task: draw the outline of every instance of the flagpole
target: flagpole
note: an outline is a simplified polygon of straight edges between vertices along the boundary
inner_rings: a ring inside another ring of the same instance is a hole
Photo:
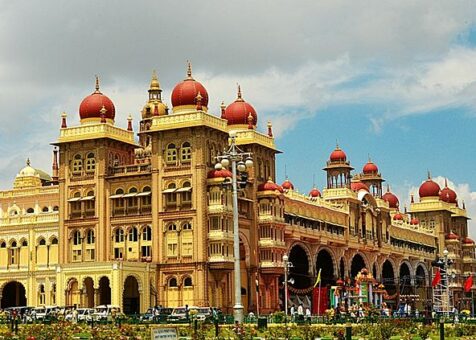
[[[321,290],[321,282],[319,282],[319,286],[318,291],[319,292],[318,297],[318,316],[320,316],[320,306]]]
[[[259,309],[259,299],[260,301],[259,294],[259,274],[257,271],[256,276],[256,281],[255,279],[256,287],[256,297],[257,313],[257,317],[259,317],[260,310]]]

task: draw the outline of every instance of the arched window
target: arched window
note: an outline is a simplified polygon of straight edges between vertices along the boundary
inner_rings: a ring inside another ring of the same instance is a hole
[[[191,223],[187,222],[183,224],[182,229],[185,230],[191,230],[192,228],[192,227]]]
[[[191,287],[192,285],[192,278],[190,277],[186,277],[184,281],[184,286],[187,287]]]
[[[0,248],[6,248],[6,242],[4,241],[3,240],[0,244]]]
[[[177,287],[177,279],[175,278],[171,278],[169,281],[169,287]]]
[[[182,145],[180,152],[181,160],[182,163],[189,163],[191,160],[191,147],[189,142],[184,142]]]
[[[87,216],[90,217],[95,215],[95,200],[94,191],[89,191],[86,197],[82,198],[85,202],[84,208],[86,217]]]
[[[95,171],[95,162],[94,153],[88,153],[86,159],[86,172],[90,173]]]
[[[138,232],[136,227],[132,227],[129,231],[129,241],[132,242],[137,242],[138,240]]]
[[[142,240],[145,241],[150,241],[152,240],[152,236],[151,229],[149,226],[145,226],[142,231]]]
[[[51,244],[53,245],[57,245],[58,243],[58,239],[55,237],[51,239]]]
[[[151,200],[151,189],[149,186],[145,186],[142,190],[142,193],[138,195],[141,197],[141,204],[144,213],[150,212]]]
[[[179,240],[178,236],[177,227],[175,223],[171,223],[167,226],[166,241],[166,253],[168,257],[177,257],[178,255],[178,244]]]
[[[169,183],[167,187],[168,188],[164,190],[166,207],[171,208],[176,208],[177,202],[176,184],[174,183]]]
[[[172,143],[168,145],[166,151],[166,163],[168,164],[175,165],[177,161],[177,150],[175,144]]]
[[[176,231],[177,229],[176,224],[172,224],[174,223],[168,225],[168,231]]]
[[[73,244],[76,245],[80,245],[82,242],[81,235],[80,231],[75,231],[73,235]]]
[[[177,191],[180,191],[181,193],[181,201],[182,205],[189,206],[191,205],[192,201],[192,190],[191,183],[188,181],[187,181],[183,183],[182,188]]]
[[[41,238],[38,243],[38,245],[42,246],[46,245],[46,240],[43,238]]]
[[[123,229],[119,228],[117,230],[116,228],[115,235],[115,242],[118,243],[124,242],[124,233]]]
[[[30,214],[34,213],[34,209],[32,208],[28,208],[26,212],[29,214]]]
[[[83,166],[82,160],[80,154],[76,154],[73,159],[72,166],[72,172],[74,175],[78,175],[81,174]]]
[[[59,211],[59,207],[58,206],[54,206],[53,209],[53,211]]]
[[[90,229],[89,231],[88,229],[87,236],[87,244],[91,244],[95,243],[95,239],[94,230]]]
[[[47,212],[49,211],[48,206],[47,208],[46,206],[42,208],[42,212],[46,213]]]
[[[28,242],[25,240],[23,240],[22,243],[22,247],[24,247],[28,246]]]

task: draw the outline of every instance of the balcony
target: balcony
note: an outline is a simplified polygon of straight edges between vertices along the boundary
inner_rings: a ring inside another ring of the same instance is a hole
[[[135,175],[143,173],[150,173],[151,171],[151,165],[149,164],[138,164],[136,165],[130,165],[111,167],[109,170],[109,174],[110,176],[121,175],[125,175],[130,174]]]
[[[258,218],[258,222],[261,223],[274,223],[272,222],[284,223],[284,218],[282,217],[272,215],[268,214],[264,214],[266,215],[259,215]]]
[[[213,254],[215,255],[210,255],[208,258],[209,266],[210,270],[218,270],[229,271],[233,270],[234,266],[234,258],[231,256],[220,255],[218,254]]]
[[[213,241],[224,240],[233,240],[233,232],[229,231],[219,230],[210,230],[208,234],[208,239]]]
[[[264,260],[260,261],[260,270],[261,274],[273,274],[280,275],[284,274],[284,266],[283,262],[271,261],[262,261]]]
[[[474,264],[476,263],[476,259],[470,256],[463,256],[463,263],[466,264]]]
[[[261,238],[259,241],[259,247],[268,248],[285,248],[285,243],[284,241],[276,240],[268,238]]]
[[[221,204],[217,204],[209,205],[208,208],[208,213],[210,214],[214,214],[231,213],[232,211],[232,206],[230,205],[224,205],[220,203]]]

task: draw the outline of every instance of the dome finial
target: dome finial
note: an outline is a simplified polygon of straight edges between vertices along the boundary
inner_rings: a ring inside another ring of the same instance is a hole
[[[445,178],[445,187],[448,188],[448,185],[447,178]]]
[[[237,83],[237,100],[242,100],[241,86]]]
[[[372,162],[371,159],[370,154],[368,154],[368,162],[371,163]]]
[[[390,192],[390,187],[388,183],[387,184],[387,192]]]
[[[203,110],[202,109],[202,100],[203,98],[200,92],[199,90],[196,96],[196,109],[199,111]]]
[[[268,131],[268,135],[269,137],[273,137],[272,126],[272,125],[271,121],[268,121],[267,125]]]
[[[431,180],[431,174],[430,170],[427,170],[428,174],[427,173],[428,177],[428,180]]]
[[[67,128],[67,122],[66,120],[67,116],[66,112],[62,112],[61,117],[62,121],[61,126],[61,128]]]
[[[285,180],[289,179],[288,178],[287,173],[287,166],[288,165],[284,164],[284,168]]]
[[[30,166],[31,162],[30,164],[30,160],[31,159],[27,158],[26,163],[27,166]]]
[[[248,122],[248,129],[253,129],[253,121],[254,119],[251,112],[249,112],[249,114],[247,118]]]
[[[193,79],[192,76],[192,66],[190,61],[188,59],[187,61],[187,78],[189,79]]]
[[[99,77],[98,75],[95,75],[95,93],[100,93]]]
[[[127,120],[127,130],[129,131],[133,131],[132,122],[132,116],[133,115],[129,114]]]
[[[158,80],[158,76],[156,70],[154,69],[152,73],[152,76],[150,85],[150,89],[153,90],[160,90],[160,84]]]
[[[337,137],[336,139],[336,149],[339,150],[340,149]]]

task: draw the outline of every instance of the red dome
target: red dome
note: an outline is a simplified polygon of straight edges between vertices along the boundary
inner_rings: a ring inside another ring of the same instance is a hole
[[[207,107],[209,99],[208,94],[205,88],[201,83],[197,81],[192,78],[191,68],[190,63],[187,74],[189,76],[184,80],[176,85],[172,92],[171,98],[172,106],[175,107],[186,105],[196,105],[197,103],[196,98],[199,92],[202,98],[201,101],[201,106]]]
[[[416,218],[412,218],[410,222],[411,225],[417,225],[419,224],[419,220]]]
[[[342,161],[346,161],[346,155],[344,151],[342,150],[337,146],[335,150],[330,154],[330,160],[331,162]]]
[[[398,208],[399,206],[399,200],[397,196],[389,191],[389,189],[387,186],[387,191],[382,197],[383,200],[387,202],[388,202],[390,208]]]
[[[399,212],[397,213],[393,216],[393,220],[403,220],[403,218],[402,214],[400,214]]]
[[[464,245],[465,244],[475,244],[475,243],[471,238],[467,237],[463,240]]]
[[[278,185],[278,190],[280,193],[284,193],[284,188],[282,186]]]
[[[449,240],[458,240],[459,236],[456,234],[452,232],[450,232],[450,233],[446,235],[446,239]]]
[[[367,190],[365,191],[369,192],[369,188],[363,183],[359,181],[360,182],[351,182],[351,190],[356,191],[363,190]]]
[[[263,183],[258,186],[258,191],[279,191],[279,186],[270,179],[267,182]]]
[[[448,203],[457,203],[457,195],[455,191],[449,188],[447,184],[447,180],[445,178],[445,187],[441,190],[439,196],[441,198],[439,199]]]
[[[96,90],[90,95],[84,98],[81,103],[79,109],[80,119],[97,118],[101,118],[101,109],[104,107],[106,111],[105,112],[104,118],[114,120],[115,116],[115,107],[112,101],[106,96],[101,93],[99,89],[99,81],[96,77]]]
[[[439,196],[440,189],[439,185],[435,182],[430,179],[432,178],[428,178],[420,187],[419,190],[419,194],[420,198],[427,197]]]
[[[363,173],[366,174],[377,174],[378,172],[378,168],[376,164],[370,161],[366,163],[363,168]]]
[[[232,173],[228,170],[227,169],[223,169],[217,170],[215,169],[208,172],[207,177],[208,179],[219,178],[230,178],[232,177]]]
[[[238,86],[238,92],[237,99],[226,108],[224,114],[223,118],[228,120],[228,124],[232,125],[237,124],[243,125],[245,124],[249,124],[249,116],[251,113],[252,119],[253,117],[252,125],[255,126],[257,125],[257,114],[254,108],[250,104],[246,102],[242,99],[240,86]]]
[[[320,191],[316,188],[315,187],[309,192],[309,196],[312,198],[322,197],[321,196],[321,195]]]
[[[293,186],[292,182],[287,179],[282,183],[282,188],[285,190],[294,190],[294,186]]]

